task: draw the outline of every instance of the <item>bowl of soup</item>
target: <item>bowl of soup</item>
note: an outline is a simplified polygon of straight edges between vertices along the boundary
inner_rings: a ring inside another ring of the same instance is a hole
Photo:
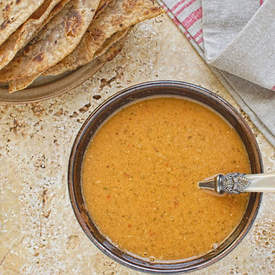
[[[262,193],[216,196],[212,195],[198,188],[197,182],[214,174],[235,172],[248,173],[263,173],[261,156],[255,137],[242,117],[230,104],[216,94],[195,85],[176,81],[160,81],[143,83],[126,89],[109,98],[90,115],[81,128],[74,142],[69,162],[68,180],[70,200],[78,222],[90,240],[105,254],[122,264],[140,271],[160,273],[173,273],[190,271],[205,267],[219,260],[233,250],[250,229],[256,216],[260,205]]]

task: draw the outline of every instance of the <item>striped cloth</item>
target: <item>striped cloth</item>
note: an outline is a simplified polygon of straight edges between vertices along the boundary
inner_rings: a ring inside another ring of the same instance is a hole
[[[211,11],[213,15],[215,11],[215,5],[213,0],[158,0],[160,4],[164,9],[172,20],[182,32],[201,56],[203,58],[213,66],[209,66],[212,70],[232,95],[241,107],[250,117],[254,123],[270,142],[275,146],[275,93],[270,90],[275,90],[275,85],[262,85],[252,79],[241,76],[241,78],[237,76],[232,72],[228,73],[224,69],[209,62],[206,50],[209,48],[209,44],[204,44],[207,42],[206,37],[203,32],[207,27],[205,23],[209,20],[211,25],[211,17],[207,14],[202,13]],[[259,9],[264,3],[269,1],[270,6],[274,6],[273,0],[242,0],[243,5],[251,5],[252,15],[260,9]],[[204,18],[204,25],[202,24]]]
[[[203,56],[204,47],[203,46],[203,42],[202,19],[202,5],[200,0],[188,0],[190,1],[182,0],[159,0],[162,6],[173,21],[179,28],[183,32],[186,37],[192,44],[194,46],[201,56]]]
[[[158,0],[160,4],[164,9],[169,16],[184,34],[191,43],[203,58],[204,56],[203,31],[202,26],[202,0]],[[261,4],[262,5],[264,0],[255,0],[260,8]]]

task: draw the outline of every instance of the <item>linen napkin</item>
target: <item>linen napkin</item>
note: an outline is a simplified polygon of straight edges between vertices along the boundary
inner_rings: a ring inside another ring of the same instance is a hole
[[[190,41],[199,54],[203,57],[220,80],[226,87],[242,108],[250,117],[253,122],[271,143],[275,147],[275,0],[233,0],[229,1],[211,0],[159,0],[166,10],[168,14],[174,22]]]

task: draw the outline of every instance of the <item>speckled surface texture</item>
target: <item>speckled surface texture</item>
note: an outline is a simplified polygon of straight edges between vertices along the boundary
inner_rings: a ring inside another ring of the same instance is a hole
[[[131,33],[121,54],[89,80],[79,87],[64,95],[57,98],[38,103],[19,106],[0,106],[0,225],[0,274],[138,274],[114,262],[102,254],[85,236],[75,218],[69,200],[67,186],[67,167],[71,146],[81,125],[96,106],[109,96],[125,87],[144,81],[166,79],[182,80],[200,85],[213,91],[225,98],[236,107],[234,101],[181,34],[164,14],[156,19],[139,24]],[[263,201],[259,214],[251,231],[234,251],[219,262],[193,274],[275,274],[275,202],[274,195],[268,194],[263,196]],[[275,171],[275,151],[252,125],[253,130],[257,137],[264,160],[265,171]]]

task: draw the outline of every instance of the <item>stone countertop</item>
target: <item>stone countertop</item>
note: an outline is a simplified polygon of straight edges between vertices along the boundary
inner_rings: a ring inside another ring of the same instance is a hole
[[[157,18],[140,24],[131,32],[121,53],[93,77],[77,88],[59,97],[38,103],[18,106],[0,106],[0,133],[1,137],[0,148],[0,274],[136,274],[138,273],[122,266],[103,255],[86,237],[75,218],[68,196],[67,185],[67,166],[72,143],[82,124],[91,112],[105,99],[112,94],[128,86],[145,81],[171,79],[195,83],[221,95],[237,108],[238,107],[226,90],[192,48],[189,43],[164,14],[163,15]],[[266,194],[255,223],[250,232],[235,250],[219,262],[193,274],[275,274],[275,209],[274,196]],[[265,171],[275,171],[275,150],[249,121],[248,117],[242,113],[251,126],[257,138],[264,160]]]

